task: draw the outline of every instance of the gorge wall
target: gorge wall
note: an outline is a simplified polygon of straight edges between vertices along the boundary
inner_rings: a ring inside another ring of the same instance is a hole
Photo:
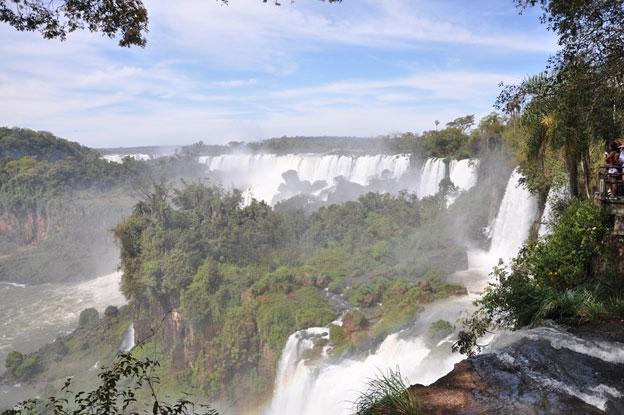
[[[0,217],[0,280],[4,281],[35,284],[56,281],[80,280],[112,272],[115,268],[118,255],[110,230],[127,213],[134,202],[131,198],[114,194],[95,197],[56,201],[24,212],[1,212]]]

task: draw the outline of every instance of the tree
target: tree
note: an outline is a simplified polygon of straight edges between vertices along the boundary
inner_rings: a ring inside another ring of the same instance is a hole
[[[0,22],[7,23],[19,31],[38,31],[47,39],[55,39],[66,40],[67,34],[79,30],[87,29],[93,32],[99,32],[110,38],[120,37],[119,46],[129,47],[134,45],[144,47],[147,41],[145,35],[148,31],[148,13],[141,0],[0,0]],[[230,0],[216,0],[228,5]],[[331,2],[339,2],[343,0],[321,0]],[[276,6],[281,4],[275,0]],[[263,0],[264,4],[269,0]]]
[[[539,5],[543,11],[542,22],[546,23],[550,29],[559,35],[559,43],[562,47],[562,53],[566,58],[575,57],[581,55],[598,65],[613,64],[624,59],[624,29],[624,0],[587,0],[581,1],[559,0],[513,0],[519,7],[524,8]]]
[[[7,23],[20,31],[38,31],[47,39],[57,38],[65,41],[67,34],[78,30],[88,29],[92,32],[99,32],[111,38],[120,37],[119,45],[127,47],[132,45],[145,46],[146,42],[145,34],[148,30],[148,19],[147,12],[141,0],[64,0],[60,2],[41,0],[0,0],[0,21]]]
[[[534,163],[533,176],[546,178],[546,160],[555,150],[564,162],[569,178],[569,188],[572,195],[590,198],[592,170],[591,150],[619,137],[624,130],[624,114],[621,109],[624,104],[624,7],[624,0],[593,0],[581,1],[547,0],[514,0],[516,4],[523,8],[539,5],[543,11],[542,21],[558,34],[561,50],[549,60],[547,72],[524,80],[519,86],[507,86],[498,98],[497,106],[514,116],[520,112],[520,123],[526,135],[526,142],[523,152],[528,164]]]
[[[99,314],[96,308],[86,308],[80,313],[79,320],[79,326],[81,327],[85,327],[90,325],[98,321],[99,319]]]
[[[454,128],[460,130],[463,134],[470,128],[474,125],[474,115],[468,115],[463,117],[459,117],[452,121],[451,121],[446,124],[447,128]]]

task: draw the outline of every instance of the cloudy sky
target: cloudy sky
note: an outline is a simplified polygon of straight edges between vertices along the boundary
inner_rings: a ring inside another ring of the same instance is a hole
[[[214,0],[144,0],[151,20],[147,47],[119,48],[116,41],[89,33],[73,33],[66,42],[43,40],[38,33],[16,32],[7,25],[0,25],[0,124],[52,131],[56,135],[96,147],[128,146],[153,144],[224,143],[235,140],[251,141],[285,135],[333,135],[372,136],[407,131],[420,132],[433,128],[436,119],[444,123],[462,115],[475,114],[478,118],[490,113],[501,82],[512,83],[544,69],[546,60],[556,49],[556,38],[540,23],[537,9],[519,15],[511,0],[344,0],[338,5],[312,0],[283,1],[279,7],[256,0],[231,0],[227,7]]]

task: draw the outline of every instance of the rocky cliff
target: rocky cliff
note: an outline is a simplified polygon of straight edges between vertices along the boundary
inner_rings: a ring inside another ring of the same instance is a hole
[[[55,281],[79,280],[114,271],[118,262],[118,252],[110,230],[130,209],[134,200],[126,196],[121,197],[113,194],[85,196],[71,200],[56,201],[25,212],[0,212],[0,281],[34,284]]]
[[[549,325],[535,329],[499,334],[486,353],[463,360],[448,374],[429,386],[413,385],[410,389],[418,398],[425,413],[430,415],[525,414],[624,414],[624,324],[620,321],[611,321],[569,329]]]

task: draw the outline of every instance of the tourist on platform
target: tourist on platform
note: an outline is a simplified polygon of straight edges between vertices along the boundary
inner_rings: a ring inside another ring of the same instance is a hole
[[[607,182],[609,183],[610,191],[610,197],[617,197],[617,183],[618,177],[620,173],[619,169],[616,167],[620,165],[619,159],[620,155],[620,150],[617,142],[614,141],[609,144],[609,153],[605,152],[604,155],[605,161],[607,165]]]

